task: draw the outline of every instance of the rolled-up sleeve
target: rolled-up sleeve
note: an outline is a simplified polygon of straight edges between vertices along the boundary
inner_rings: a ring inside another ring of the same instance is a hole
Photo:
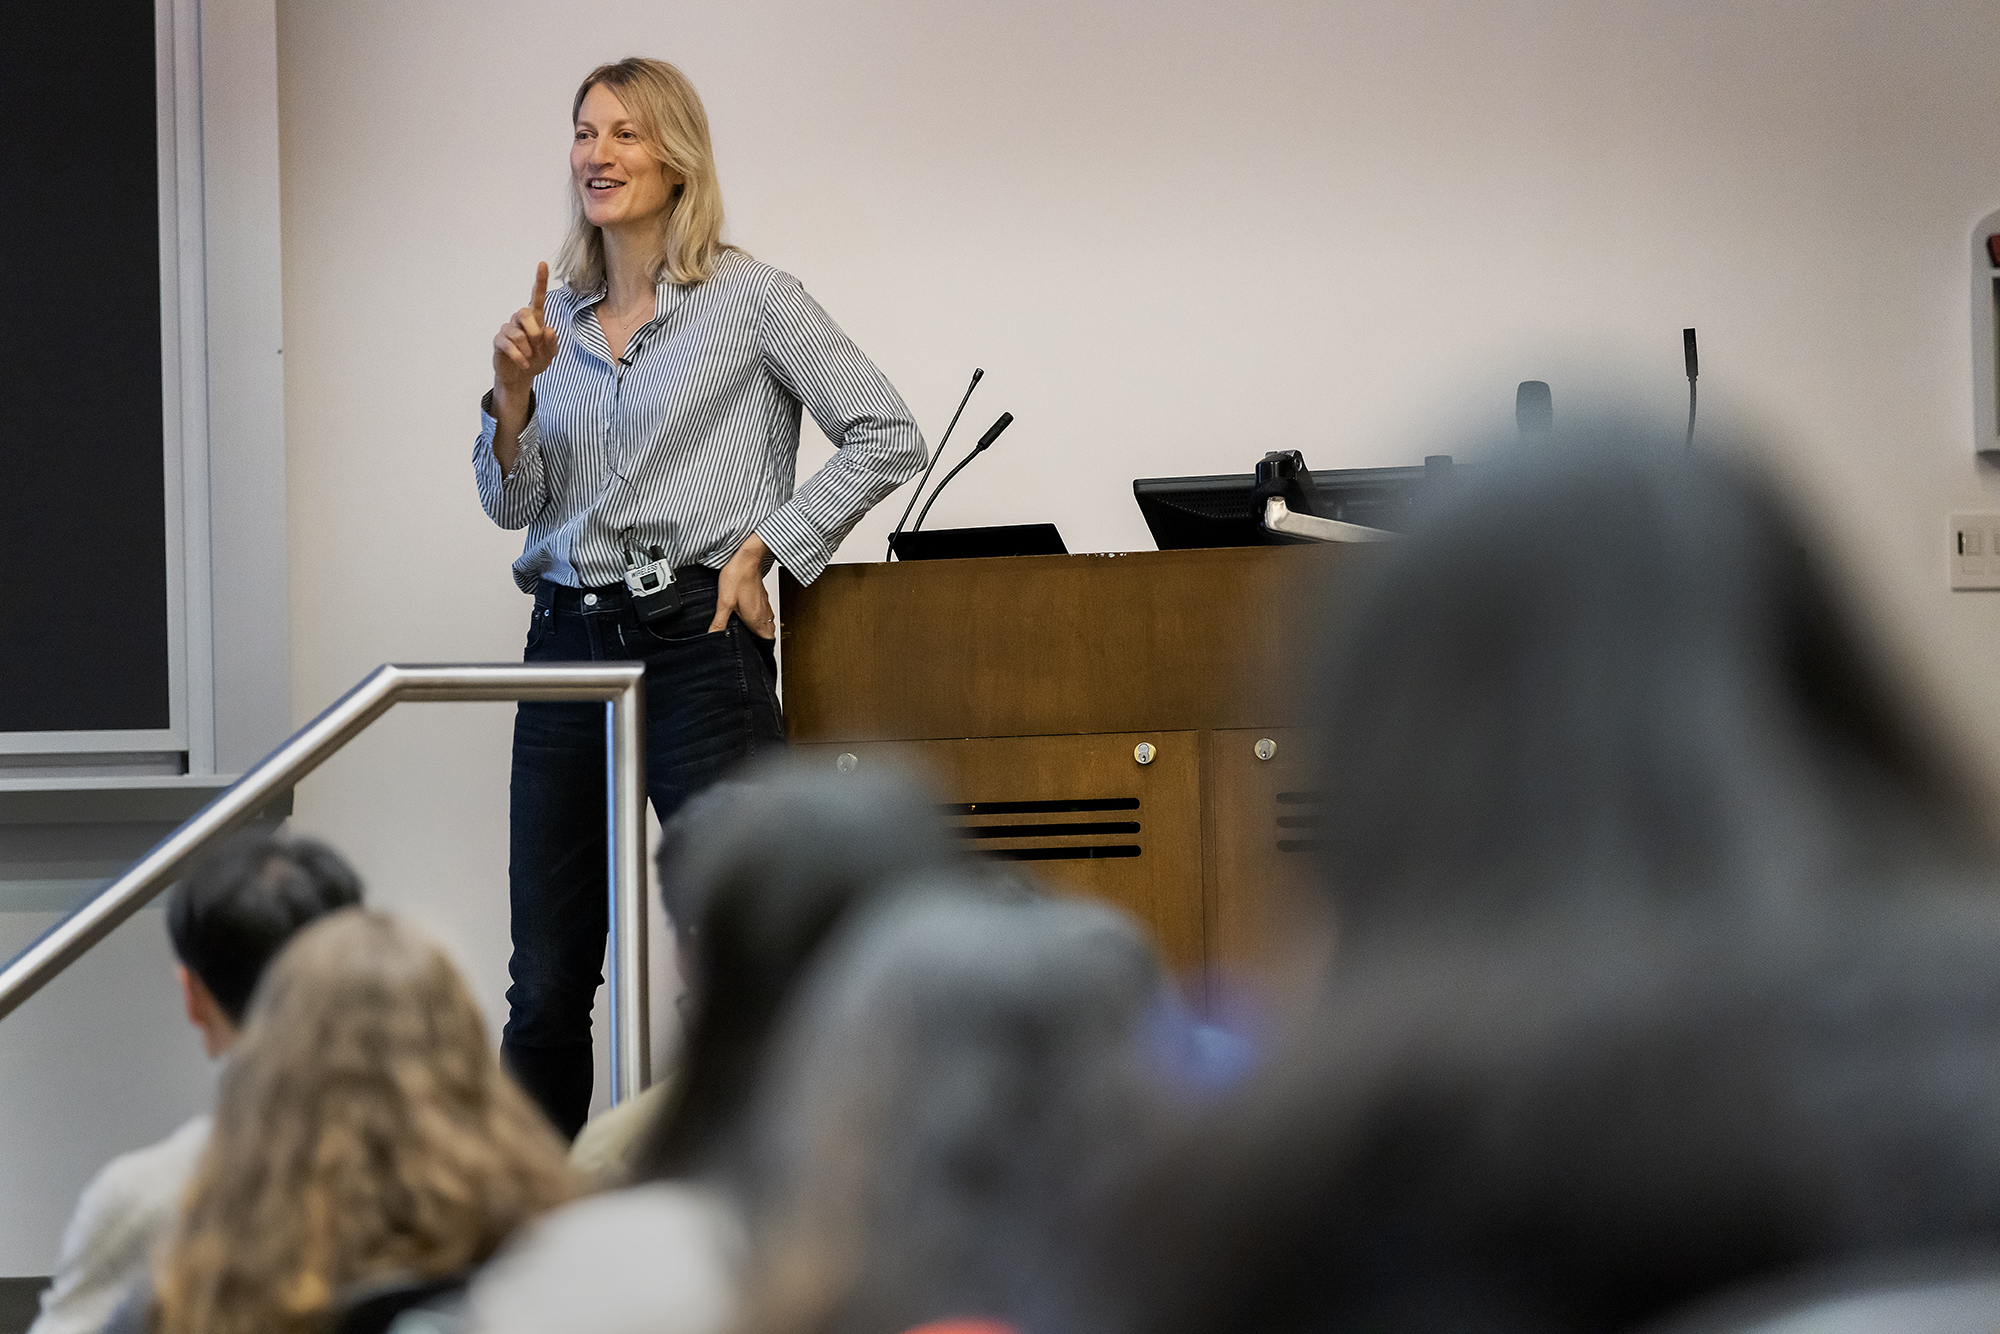
[[[482,507],[495,524],[504,529],[516,530],[526,527],[547,502],[548,490],[536,412],[532,410],[520,436],[513,472],[504,474],[493,449],[498,424],[493,415],[490,391],[481,402],[481,426],[473,457],[476,484]]]
[[[767,289],[761,315],[760,333],[764,363],[838,447],[834,456],[795,492],[791,499],[755,526],[765,544],[801,583],[809,583],[822,572],[842,539],[871,507],[919,473],[926,459],[926,447],[908,407],[880,371],[791,276],[778,273]]]

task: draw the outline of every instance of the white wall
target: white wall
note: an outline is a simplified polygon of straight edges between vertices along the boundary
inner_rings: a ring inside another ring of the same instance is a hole
[[[1943,592],[1941,514],[1985,497],[1971,457],[1965,233],[2000,197],[2000,125],[1990,101],[2000,34],[1989,3],[1584,3],[1100,4],[532,5],[438,1],[425,5],[280,5],[296,697],[310,711],[384,657],[513,656],[524,612],[504,568],[519,546],[479,514],[466,465],[490,336],[561,234],[566,98],[591,62],[639,51],[675,58],[705,92],[736,240],[801,278],[890,375],[935,433],[975,363],[989,370],[969,423],[1012,409],[1019,423],[936,512],[944,524],[1054,518],[1077,550],[1148,546],[1127,485],[1134,475],[1242,469],[1267,447],[1297,445],[1316,466],[1407,462],[1509,419],[1516,380],[1550,379],[1560,412],[1603,390],[1633,395],[1673,424],[1684,409],[1678,330],[1702,329],[1704,421],[1752,424],[1818,507],[1982,743],[2000,742],[2000,718],[1966,668],[2000,603]],[[400,751],[381,773],[331,775],[301,800],[338,832],[404,760]],[[491,785],[456,821],[468,850],[496,846],[501,790]],[[887,520],[860,528],[843,555],[872,558]],[[483,739],[473,768],[491,780],[505,748]]]
[[[1990,0],[1544,0],[1345,0],[1341,3],[675,3],[285,0],[278,7],[294,709],[305,718],[381,661],[508,659],[518,654],[527,608],[506,574],[518,544],[479,513],[467,465],[489,338],[561,235],[567,99],[590,64],[636,52],[675,59],[705,93],[736,240],[800,278],[890,375],[934,434],[975,363],[988,371],[967,425],[1013,410],[1018,424],[934,512],[938,525],[1055,519],[1076,551],[1149,547],[1128,488],[1132,476],[1243,470],[1268,447],[1300,447],[1315,467],[1407,462],[1509,421],[1517,380],[1550,380],[1559,412],[1622,395],[1675,422],[1684,408],[1678,330],[1701,328],[1704,422],[1752,427],[1832,532],[1916,674],[1983,758],[2000,754],[2000,705],[1986,688],[2000,598],[1944,591],[1943,515],[1996,503],[1971,454],[1967,229],[2000,202],[2000,123],[1992,99],[2000,36]],[[299,790],[297,823],[352,851],[385,901],[412,907],[447,932],[498,1019],[505,960],[506,709],[409,707]],[[879,514],[856,531],[843,556],[873,559],[889,523]]]
[[[2000,599],[1944,592],[1942,515],[1987,500],[1971,451],[1967,228],[2000,201],[2000,124],[1990,99],[2000,40],[1990,1],[1744,3],[1740,0],[1270,3],[757,4],[289,3],[279,5],[294,693],[302,718],[383,660],[510,659],[519,653],[527,606],[507,577],[519,538],[491,527],[477,507],[468,462],[492,336],[562,232],[568,98],[587,67],[634,52],[675,59],[705,94],[735,241],[796,274],[887,372],[934,434],[976,363],[989,372],[967,420],[974,432],[1007,408],[1019,422],[934,513],[937,525],[1055,519],[1075,551],[1150,547],[1128,487],[1133,476],[1245,470],[1266,448],[1298,446],[1315,467],[1408,462],[1510,421],[1516,381],[1549,379],[1560,411],[1621,396],[1676,424],[1685,410],[1679,330],[1702,330],[1704,422],[1750,425],[1829,522],[1876,603],[1968,737],[2000,754],[2000,711],[1983,689]],[[445,925],[498,1017],[504,984],[507,710],[482,706],[399,718],[300,788],[297,822],[349,848],[391,896]],[[849,539],[844,559],[875,559],[891,517],[878,511]]]
[[[154,1141],[211,1102],[214,1070],[202,1054],[200,1038],[184,1018],[161,911],[143,910],[0,1023],[0,1277],[49,1274],[61,1231],[78,1192],[109,1155]],[[0,959],[11,958],[60,918],[58,913],[0,912]]]

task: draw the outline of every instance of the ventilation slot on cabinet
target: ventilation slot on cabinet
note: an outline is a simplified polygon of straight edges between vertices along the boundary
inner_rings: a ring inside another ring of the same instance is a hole
[[[1029,821],[999,817],[1048,816],[1137,811],[1141,803],[1135,797],[1022,801],[998,801],[951,804],[942,809],[959,820],[958,834],[973,843],[979,853],[996,859],[1022,861],[1056,861],[1136,858],[1144,853],[1140,843],[1084,841],[1141,834],[1142,826],[1138,819]],[[996,841],[1006,841],[1010,846],[991,846]]]
[[[1321,794],[1314,792],[1279,792],[1276,796],[1276,826],[1280,833],[1275,845],[1281,854],[1315,852],[1321,847],[1322,840],[1316,837],[1299,837],[1299,832],[1317,830],[1320,823],[1318,809],[1322,801]]]
[[[1044,837],[1095,834],[1102,835],[1139,833],[1141,826],[1135,821],[1088,822],[1033,824],[1000,824],[961,827],[961,836],[974,839]]]
[[[1139,809],[1140,803],[1136,797],[1068,800],[981,802],[947,805],[942,808],[947,814],[963,816],[1017,814],[1050,814],[1092,812]]]
[[[1025,848],[984,850],[986,854],[997,859],[1028,861],[1113,859],[1120,858],[1135,858],[1142,855],[1142,849],[1137,845],[1092,845],[1068,847]]]

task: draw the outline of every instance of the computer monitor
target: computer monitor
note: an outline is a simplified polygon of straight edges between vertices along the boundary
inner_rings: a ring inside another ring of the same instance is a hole
[[[1255,473],[1227,475],[1134,480],[1134,494],[1159,550],[1294,544],[1302,540],[1270,532],[1261,527],[1261,507],[1254,499]],[[1313,513],[1319,517],[1395,532],[1407,529],[1423,487],[1451,465],[1447,455],[1417,466],[1312,471]]]

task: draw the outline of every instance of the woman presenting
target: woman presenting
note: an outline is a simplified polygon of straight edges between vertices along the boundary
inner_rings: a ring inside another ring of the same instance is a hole
[[[810,583],[860,516],[922,468],[926,447],[901,397],[793,278],[720,241],[723,212],[705,113],[693,88],[674,66],[631,58],[592,71],[573,101],[572,225],[554,266],[564,285],[548,291],[549,265],[539,265],[530,300],[494,338],[494,377],[473,459],[481,505],[500,527],[528,530],[514,579],[535,598],[525,661],[644,660],[648,793],[661,819],[737,761],[784,745],[775,681],[775,619],[762,578],[774,560]],[[514,733],[510,808],[511,988],[502,1050],[513,1072],[567,1136],[587,1117],[593,1068],[589,1021],[607,937],[602,707],[588,704],[521,703]],[[839,447],[833,459],[794,492],[801,405]],[[633,598],[626,571],[653,563],[672,570],[677,596]]]

